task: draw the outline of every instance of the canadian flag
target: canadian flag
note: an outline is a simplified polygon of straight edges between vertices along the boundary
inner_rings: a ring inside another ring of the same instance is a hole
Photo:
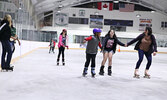
[[[113,9],[113,3],[102,2],[98,2],[98,9],[101,10],[108,10],[112,11]]]

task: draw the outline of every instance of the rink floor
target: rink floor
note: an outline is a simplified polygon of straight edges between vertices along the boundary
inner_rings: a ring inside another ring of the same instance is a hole
[[[105,72],[104,76],[99,76],[98,74],[100,66],[102,59],[102,53],[98,53],[96,59],[96,78],[92,78],[90,72],[90,66],[89,68],[89,72],[87,77],[82,77],[82,72],[84,67],[85,59],[85,50],[65,50],[66,66],[56,66],[56,60],[58,51],[57,48],[55,54],[49,54],[47,49],[39,49],[22,58],[13,64],[15,68],[13,72],[0,72],[0,100],[166,100],[167,96],[167,54],[157,54],[157,56],[154,56],[152,65],[150,69],[151,79],[146,79],[142,77],[138,79],[133,78],[134,68],[138,58],[137,52],[116,52],[113,57],[113,72],[112,76],[108,76]],[[143,61],[140,68],[140,75],[143,76],[146,63],[145,57]],[[107,61],[105,71],[107,73],[107,66],[108,62]]]

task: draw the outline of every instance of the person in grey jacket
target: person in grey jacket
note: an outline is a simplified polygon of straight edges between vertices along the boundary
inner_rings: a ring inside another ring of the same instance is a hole
[[[85,38],[83,42],[86,43],[86,41],[88,41],[86,49],[86,59],[85,66],[83,72],[83,76],[87,75],[87,72],[90,61],[91,59],[91,71],[92,77],[94,77],[96,73],[95,72],[95,63],[96,55],[98,51],[98,45],[101,49],[100,37],[101,33],[101,29],[96,28],[94,29],[93,30],[93,34],[95,35],[90,36],[87,38]]]
[[[144,77],[149,78],[150,78],[150,74],[148,74],[148,72],[152,62],[152,54],[151,56],[152,52],[154,57],[155,56],[157,51],[157,47],[156,40],[153,34],[152,33],[152,28],[150,27],[146,27],[145,32],[139,35],[138,37],[127,43],[127,47],[128,46],[136,42],[138,43],[136,44],[134,49],[138,51],[139,59],[137,62],[136,67],[134,73],[134,77],[140,78],[139,77],[138,70],[140,66],[140,65],[143,60],[144,54],[146,57],[148,62],[147,63],[144,75]]]

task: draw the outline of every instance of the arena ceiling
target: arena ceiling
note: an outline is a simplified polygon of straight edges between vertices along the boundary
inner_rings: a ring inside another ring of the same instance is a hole
[[[80,5],[92,2],[108,1],[119,1],[117,0],[31,0],[33,5],[34,5],[36,15],[37,14],[38,14],[52,10],[56,10],[66,8],[68,7]],[[127,2],[141,5],[145,7],[147,7],[163,14],[167,15],[167,0],[118,0],[121,2]]]

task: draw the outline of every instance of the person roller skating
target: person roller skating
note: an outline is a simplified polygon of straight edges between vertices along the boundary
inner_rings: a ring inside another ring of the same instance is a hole
[[[12,47],[10,43],[11,33],[11,29],[12,21],[11,23],[12,19],[11,16],[7,14],[7,16],[6,14],[3,20],[2,19],[1,25],[2,25],[0,29],[1,29],[1,33],[0,34],[1,34],[0,39],[2,46],[2,50],[1,63],[1,67],[2,71],[9,71],[9,70],[13,71],[13,67],[11,67],[10,62],[11,64],[12,52]]]
[[[150,74],[149,76],[148,72],[152,62],[152,52],[154,57],[155,56],[157,51],[157,47],[156,40],[153,34],[152,33],[152,28],[150,27],[146,27],[145,30],[146,31],[138,36],[138,37],[127,43],[128,46],[136,42],[138,43],[135,46],[135,50],[138,50],[138,53],[139,59],[136,64],[136,67],[134,73],[135,78],[138,78],[139,76],[138,71],[144,56],[145,55],[147,59],[147,63],[146,68],[144,74],[144,78],[150,78]]]
[[[117,44],[122,45],[120,46],[124,46],[126,45],[122,43],[118,40],[114,30],[112,29],[110,30],[109,31],[105,36],[103,40],[102,46],[103,58],[100,69],[99,75],[104,75],[104,69],[107,58],[108,60],[108,75],[111,76],[112,72],[112,57],[115,52],[116,52],[116,48]]]
[[[54,40],[55,39],[51,39],[50,43],[49,47],[50,45],[49,54],[52,50],[53,53],[56,53],[54,51],[56,43]]]
[[[98,51],[98,45],[101,49],[100,37],[101,33],[101,29],[97,28],[96,28],[94,29],[93,30],[93,34],[95,35],[90,36],[87,38],[85,38],[83,42],[86,43],[86,41],[88,41],[86,49],[86,60],[83,72],[83,74],[81,75],[86,76],[87,74],[87,72],[90,61],[91,61],[91,73],[92,77],[95,77],[96,73],[95,72],[95,63],[96,55]]]
[[[62,32],[59,37],[59,41],[58,45],[59,51],[57,59],[57,65],[59,65],[60,56],[62,53],[62,65],[65,65],[65,61],[64,56],[65,47],[67,47],[68,50],[68,44],[67,46],[68,42],[67,44],[68,40],[67,31],[66,29],[63,29]]]

